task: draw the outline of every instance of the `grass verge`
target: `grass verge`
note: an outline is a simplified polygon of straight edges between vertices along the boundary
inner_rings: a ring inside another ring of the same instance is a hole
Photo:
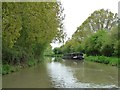
[[[91,61],[101,63],[108,64],[114,66],[118,66],[118,58],[117,57],[113,57],[99,56],[85,56],[85,60],[87,61]]]

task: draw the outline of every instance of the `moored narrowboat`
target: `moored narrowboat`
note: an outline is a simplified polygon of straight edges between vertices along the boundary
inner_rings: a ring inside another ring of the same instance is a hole
[[[74,59],[83,60],[84,58],[84,54],[82,53],[68,53],[63,55],[63,59]]]

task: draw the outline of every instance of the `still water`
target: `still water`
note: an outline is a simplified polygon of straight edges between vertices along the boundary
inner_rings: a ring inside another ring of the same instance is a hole
[[[5,88],[107,88],[118,87],[118,71],[117,67],[115,67],[98,63],[91,62],[85,61],[69,60],[65,60],[61,59],[60,61],[55,61],[55,59],[54,58],[50,59],[51,58],[47,59],[43,62],[40,64],[36,66],[23,69],[18,72],[15,72],[11,74],[5,75],[2,78],[2,87]]]

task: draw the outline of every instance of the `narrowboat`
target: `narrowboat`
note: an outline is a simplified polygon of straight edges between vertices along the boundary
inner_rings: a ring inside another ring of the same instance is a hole
[[[63,55],[63,59],[74,59],[83,60],[84,58],[84,54],[82,53],[68,53]]]

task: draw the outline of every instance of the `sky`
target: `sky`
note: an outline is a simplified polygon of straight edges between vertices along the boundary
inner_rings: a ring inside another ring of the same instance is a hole
[[[67,34],[67,38],[71,38],[72,34],[76,31],[77,27],[81,25],[90,15],[92,13],[96,10],[103,9],[108,9],[114,13],[118,13],[118,3],[120,0],[58,0],[61,1],[62,4],[64,8],[64,13],[66,16],[64,22],[64,28],[65,26],[64,30]],[[51,44],[53,48],[56,47],[58,47],[62,45],[63,44],[57,43],[53,43]]]

